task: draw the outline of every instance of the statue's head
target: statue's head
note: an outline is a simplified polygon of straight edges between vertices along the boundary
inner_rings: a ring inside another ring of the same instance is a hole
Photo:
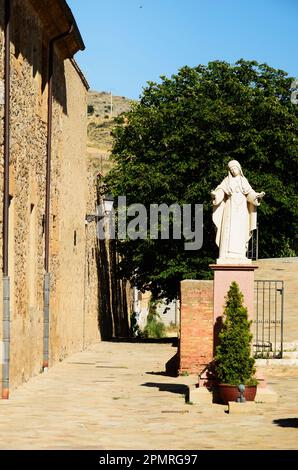
[[[243,174],[242,169],[240,164],[237,160],[233,160],[228,163],[229,172],[234,176],[238,176],[239,175],[243,176]]]

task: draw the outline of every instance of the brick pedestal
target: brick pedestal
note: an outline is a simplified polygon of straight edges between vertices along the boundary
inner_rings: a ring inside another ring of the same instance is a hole
[[[180,330],[180,341],[178,354],[179,372],[200,373],[212,359],[213,351],[213,281],[188,280],[181,281],[181,307]]]

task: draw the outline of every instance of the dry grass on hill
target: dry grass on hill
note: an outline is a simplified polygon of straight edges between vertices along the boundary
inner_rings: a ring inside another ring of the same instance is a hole
[[[110,93],[90,91],[88,95],[88,130],[87,153],[89,164],[92,168],[92,172],[104,175],[108,172],[112,165],[112,163],[109,158],[113,143],[111,132],[115,124],[115,117],[119,116],[122,113],[130,110],[132,101],[127,98],[118,96],[112,96],[112,101]],[[112,113],[111,110],[111,104],[112,106]]]

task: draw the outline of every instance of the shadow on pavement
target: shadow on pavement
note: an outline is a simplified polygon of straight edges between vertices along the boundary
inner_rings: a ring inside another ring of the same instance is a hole
[[[149,372],[146,372],[146,374],[151,375],[165,376],[169,376],[169,374],[165,371],[160,371],[158,372],[153,371]]]
[[[163,391],[184,395],[186,400],[187,402],[189,398],[189,388],[187,385],[181,384],[161,383],[149,382],[145,382],[147,383],[142,384],[142,386],[159,388],[159,391],[163,392]]]
[[[283,419],[279,419],[273,420],[273,423],[281,427],[289,427],[298,428],[298,418],[287,418]]]
[[[165,344],[172,343],[173,347],[178,345],[178,338],[176,337],[155,338],[148,338],[128,337],[115,337],[108,340],[107,339],[108,342],[125,343],[150,343]]]

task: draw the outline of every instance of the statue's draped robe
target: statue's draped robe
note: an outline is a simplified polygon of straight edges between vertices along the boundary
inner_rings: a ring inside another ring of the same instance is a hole
[[[256,229],[256,200],[257,193],[253,190],[245,177],[239,175],[234,177],[229,174],[215,190],[216,195],[213,207],[213,221],[217,228],[216,243],[219,248],[219,258],[246,258],[247,249],[252,230]]]

